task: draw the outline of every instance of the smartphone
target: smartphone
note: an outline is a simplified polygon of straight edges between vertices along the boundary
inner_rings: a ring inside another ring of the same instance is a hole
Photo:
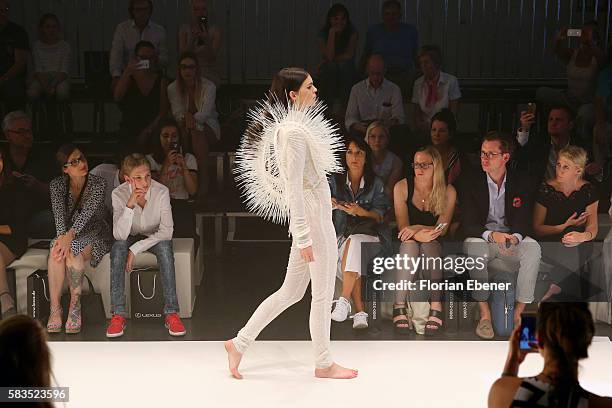
[[[136,69],[140,70],[149,69],[150,67],[150,61],[146,59],[142,60],[140,60],[136,65]]]
[[[581,29],[568,29],[567,32],[567,36],[570,37],[580,37],[581,35]]]
[[[441,230],[445,228],[447,225],[447,223],[441,223],[437,225],[434,231],[436,232]]]
[[[173,150],[180,154],[181,153],[181,149],[179,143],[177,142],[174,142],[170,143],[170,148],[171,152]]]
[[[527,106],[527,113],[530,114],[535,115],[536,113],[537,107],[535,103],[528,103]]]
[[[536,328],[537,318],[535,314],[531,313],[522,313],[521,317],[520,336],[519,345],[520,350],[536,350],[532,345],[537,343],[536,334]]]
[[[579,216],[579,218],[585,216],[589,214],[585,211],[583,211]]]

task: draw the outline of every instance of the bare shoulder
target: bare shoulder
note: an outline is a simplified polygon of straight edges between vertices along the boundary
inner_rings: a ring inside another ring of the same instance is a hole
[[[448,184],[446,188],[446,194],[447,200],[450,199],[456,199],[456,195],[457,195],[455,187],[451,184]]]
[[[403,178],[396,183],[394,187],[394,196],[405,199],[407,195],[407,179]]]
[[[495,381],[491,387],[488,398],[488,404],[489,408],[504,407],[508,407],[513,400],[517,390],[519,387],[523,379],[518,377],[501,377]]]

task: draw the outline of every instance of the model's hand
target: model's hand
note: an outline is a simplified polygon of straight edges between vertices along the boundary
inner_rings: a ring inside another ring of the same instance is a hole
[[[300,250],[300,254],[303,260],[308,263],[313,262],[315,261],[312,246],[311,246],[301,249]]]
[[[563,236],[561,240],[563,244],[579,244],[586,241],[586,233],[583,233],[574,231],[568,233]]]
[[[338,205],[340,209],[341,209],[347,213],[347,214],[357,216],[364,216],[365,210],[356,203],[347,203],[342,205]]]
[[[568,227],[577,226],[583,225],[587,220],[588,216],[588,213],[584,213],[579,216],[575,211],[566,221],[563,225],[564,225],[564,229]]]
[[[498,248],[501,253],[505,255],[510,256],[514,254],[514,246],[518,245],[518,238],[513,235],[500,232],[493,232],[491,235],[491,239],[498,244]],[[508,241],[510,245],[508,247]]]
[[[525,132],[529,131],[532,126],[535,122],[535,115],[527,112],[528,111],[522,111],[521,114],[520,119],[521,129],[524,133]]]
[[[414,236],[415,240],[423,243],[427,243],[433,241],[439,237],[442,232],[442,230],[429,229],[420,229]]]
[[[509,366],[517,371],[519,366],[524,360],[527,354],[537,352],[538,347],[537,343],[530,343],[531,349],[529,350],[524,350],[520,349],[520,332],[521,328],[519,324],[514,329],[510,337],[509,342],[509,348],[506,366]]]

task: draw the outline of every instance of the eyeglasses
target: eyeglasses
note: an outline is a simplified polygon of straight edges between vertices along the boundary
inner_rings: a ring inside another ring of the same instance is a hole
[[[13,133],[15,133],[21,135],[31,134],[32,133],[32,129],[28,128],[21,128],[17,129],[9,129],[6,131]]]
[[[434,164],[433,162],[421,163],[416,162],[412,164],[412,167],[415,169],[419,169],[426,170]]]
[[[86,161],[85,157],[81,156],[79,156],[79,157],[75,159],[70,161],[63,165],[64,168],[72,167],[76,167],[77,166],[82,162]]]
[[[568,171],[573,168],[567,165],[563,165],[559,163],[557,163],[556,166],[557,169],[560,169],[564,171]]]
[[[481,151],[480,153],[480,157],[482,158],[486,158],[485,157],[490,160],[491,159],[499,155],[503,155],[505,153],[501,152],[496,152],[498,153],[491,152],[487,152]]]
[[[189,65],[181,64],[179,65],[180,69],[187,70],[194,70],[198,67],[195,65]]]

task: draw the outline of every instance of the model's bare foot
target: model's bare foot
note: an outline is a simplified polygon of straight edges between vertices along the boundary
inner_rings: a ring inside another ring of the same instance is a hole
[[[238,368],[241,361],[242,355],[241,353],[237,351],[232,341],[233,340],[227,340],[224,344],[225,349],[228,354],[229,369],[233,377],[237,379],[243,379],[242,375],[239,373]]]
[[[333,363],[329,368],[321,369],[319,368],[315,369],[315,377],[319,378],[342,379],[352,379],[358,377],[358,371],[353,369],[349,369],[341,366],[335,363]]]

